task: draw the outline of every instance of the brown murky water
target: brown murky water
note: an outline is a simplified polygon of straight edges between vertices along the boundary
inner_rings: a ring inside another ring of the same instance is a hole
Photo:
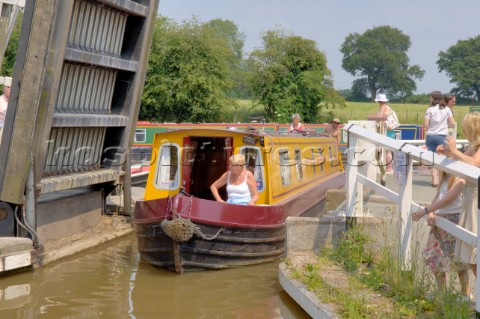
[[[104,318],[112,319],[123,318],[149,319],[156,318],[233,318],[237,319],[301,318],[310,318],[282,289],[277,280],[277,263],[272,263],[226,270],[189,273],[180,275],[140,262],[134,234],[69,259],[45,266],[32,272],[18,274],[0,278],[0,319],[69,318],[81,319]]]

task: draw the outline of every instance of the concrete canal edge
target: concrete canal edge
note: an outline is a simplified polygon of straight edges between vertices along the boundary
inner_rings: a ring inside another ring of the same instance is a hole
[[[291,279],[291,274],[284,262],[279,265],[279,282],[282,287],[295,301],[298,304],[314,319],[320,318],[331,319],[337,318],[335,311],[330,304],[324,304],[318,301],[318,297],[312,292],[302,283],[298,280]]]
[[[0,276],[39,268],[53,262],[79,253],[132,233],[134,230],[127,216],[114,215],[110,216],[101,216],[96,226],[92,228],[85,230],[78,234],[65,237],[61,239],[45,243],[42,250],[34,249],[33,241],[29,238],[17,237],[0,237]]]
[[[319,218],[309,217],[288,217],[286,224],[286,235],[287,240],[286,255],[287,260],[279,264],[278,279],[280,284],[287,294],[296,302],[314,319],[329,319],[338,317],[332,304],[322,303],[316,294],[308,289],[299,279],[293,279],[290,268],[301,267],[304,263],[306,259],[312,259],[315,252],[325,245],[329,245],[333,242],[340,240],[341,236],[346,228],[345,218],[338,213],[332,213]],[[292,265],[292,267],[287,267],[287,262]]]
[[[34,252],[32,241],[27,238],[20,238],[0,237],[0,273],[11,271],[16,269],[30,266],[34,261],[36,257],[35,250]]]
[[[112,240],[117,239],[132,233],[134,230],[128,221],[115,222],[121,216],[105,216],[104,219],[103,224],[96,228],[85,232],[80,235],[69,237],[59,243],[54,243],[39,259],[39,263],[34,264],[34,269],[64,258],[73,256],[77,254],[106,243]]]
[[[293,217],[287,219],[287,237],[286,260],[280,263],[278,273],[278,281],[287,294],[305,310],[312,318],[321,319],[342,318],[338,315],[340,308],[333,302],[322,302],[322,296],[318,296],[312,291],[299,279],[295,275],[295,271],[301,271],[308,265],[318,265],[317,253],[324,246],[334,247],[341,239],[347,228],[347,219],[343,211],[333,211],[319,218],[305,217]],[[324,284],[344,293],[350,293],[349,275],[337,265],[322,265],[316,271]],[[362,296],[367,296],[366,300],[374,306],[380,304],[391,309],[391,301],[366,289],[355,290],[355,295]],[[364,226],[364,231],[372,235],[378,234],[378,219],[373,217],[362,218],[359,222]]]
[[[111,214],[102,214],[99,218],[98,222],[93,227],[89,227],[80,233],[48,243],[44,252],[39,258],[39,262],[33,265],[36,268],[61,259],[72,256],[103,244],[130,234],[134,232],[134,228],[130,216],[119,214],[119,208],[123,206],[123,197],[116,195],[110,195],[107,199],[106,205]],[[144,191],[144,187],[132,187],[132,206],[138,200],[143,199]]]
[[[97,210],[87,211],[87,213],[76,218],[62,219],[54,219],[39,231],[46,234],[38,247],[34,247],[34,242],[31,238],[19,237],[0,237],[0,276],[37,269],[51,263],[77,254],[130,234],[135,231],[131,221],[131,216],[122,214],[123,198],[117,195],[112,195],[107,198],[106,211]],[[132,206],[138,200],[143,199],[144,187],[132,187]],[[59,210],[69,208],[67,207],[53,208]],[[89,203],[84,203],[86,207]]]

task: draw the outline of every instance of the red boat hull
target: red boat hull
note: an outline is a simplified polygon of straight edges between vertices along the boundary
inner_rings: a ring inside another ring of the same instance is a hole
[[[172,197],[145,201],[136,202],[134,222],[136,226],[138,241],[138,246],[142,260],[157,266],[170,268],[179,273],[185,271],[209,269],[221,269],[231,267],[255,264],[271,261],[283,257],[285,250],[285,238],[286,234],[285,223],[287,217],[304,215],[324,201],[328,190],[343,187],[346,175],[342,172],[333,174],[321,184],[313,186],[299,195],[276,205],[254,206],[234,205],[180,195]],[[162,221],[180,218],[191,221],[205,238],[195,235],[187,241],[181,242],[173,240],[164,232],[161,226]]]

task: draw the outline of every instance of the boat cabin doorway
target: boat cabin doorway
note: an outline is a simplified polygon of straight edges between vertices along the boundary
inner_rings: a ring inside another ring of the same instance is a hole
[[[189,136],[184,138],[183,144],[182,175],[182,186],[186,192],[198,198],[215,200],[210,190],[210,185],[228,170],[229,161],[229,157],[233,154],[232,137],[203,137]],[[225,186],[219,189],[219,193],[222,198],[227,199]]]

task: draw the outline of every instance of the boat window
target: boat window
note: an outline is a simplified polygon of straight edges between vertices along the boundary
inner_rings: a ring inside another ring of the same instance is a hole
[[[256,181],[257,189],[260,192],[264,190],[264,177],[263,162],[260,150],[261,149],[249,147],[245,147],[240,149],[240,153],[245,156],[246,164],[246,168],[251,171],[254,175]]]
[[[146,129],[136,129],[135,131],[134,142],[137,143],[142,143],[146,142]]]
[[[291,184],[291,180],[290,165],[289,161],[288,150],[279,150],[280,166],[281,177],[282,183],[283,186],[287,186]]]
[[[155,187],[162,189],[174,189],[178,188],[179,179],[178,174],[179,170],[178,151],[179,148],[175,145],[170,144],[166,144],[161,146],[159,153],[159,159],[156,170],[155,183]]]
[[[132,146],[131,151],[131,165],[140,164],[148,164],[151,160],[152,151],[152,147],[150,146]]]
[[[302,164],[301,160],[300,149],[295,149],[295,156],[296,166],[297,180],[300,181],[303,179],[303,173]]]

